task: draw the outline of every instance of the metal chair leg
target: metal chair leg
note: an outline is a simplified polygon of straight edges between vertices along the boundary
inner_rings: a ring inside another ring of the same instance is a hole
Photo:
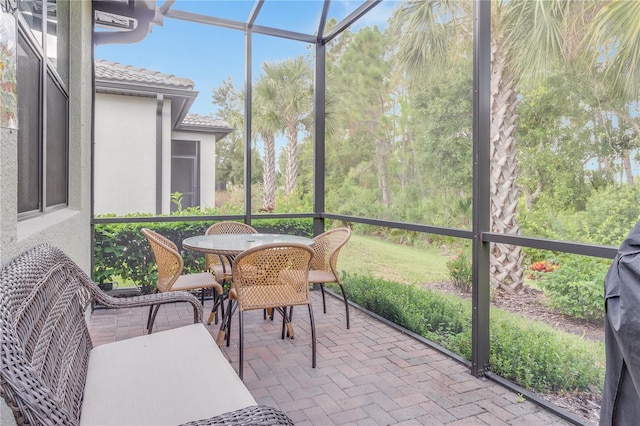
[[[151,323],[152,313],[153,310],[155,305],[150,305],[149,307],[149,311],[148,316],[147,323],[146,325],[148,333],[149,333],[149,328]],[[156,288],[155,291],[152,293],[157,295],[158,291]]]
[[[340,286],[344,301],[345,304],[346,318],[347,329],[351,328],[350,327],[349,307],[345,290],[343,285],[340,282]]]
[[[221,319],[223,318],[225,314],[225,310],[224,305],[225,297],[224,293],[219,295],[216,293],[220,301],[219,306],[220,314],[219,318]],[[217,323],[217,317],[216,319],[216,325]]]
[[[283,318],[282,325],[282,330],[281,339],[285,339],[285,328],[286,330],[286,336],[291,339],[295,338],[294,331],[292,321],[292,314],[293,306],[290,306],[287,314],[287,307],[275,308],[274,311],[276,310],[281,313]]]
[[[312,368],[316,368],[316,337],[315,324],[314,320],[312,307],[309,303],[308,307],[310,319],[311,332],[312,344]]]
[[[218,321],[217,314],[217,308],[216,304],[215,295],[214,297],[212,309],[210,313],[207,321],[207,325],[210,325],[214,320],[215,318],[215,321],[216,325]]]
[[[233,314],[237,306],[237,304],[233,304],[231,300],[229,300],[227,309],[228,311],[228,316],[227,327],[226,346],[229,347],[230,345],[231,326]]]
[[[149,308],[148,316],[146,325],[147,331],[149,330],[149,326],[151,322],[152,313],[155,305],[150,305]]]
[[[243,379],[243,373],[244,351],[244,345],[243,322],[243,312],[239,310],[238,318],[239,316],[239,376],[242,381]]]
[[[217,312],[219,307],[221,312],[221,317],[224,316],[223,297],[214,291],[213,292],[213,304],[212,309],[207,322],[207,325],[210,325],[215,318],[215,324],[219,323]]]
[[[325,298],[324,283],[320,283],[321,292],[322,296],[323,306],[323,311],[326,315],[326,302]]]
[[[221,322],[220,329],[216,338],[216,343],[221,347],[225,339],[228,347],[230,343],[229,335],[228,337],[229,331],[230,316],[232,312],[232,307],[233,301],[229,300],[227,304],[227,310],[225,311],[223,306],[222,309]]]
[[[158,311],[160,307],[160,305],[154,305],[153,313],[151,317],[149,326],[148,327],[148,334],[151,334],[152,332],[153,327],[157,314]]]
[[[294,339],[295,337],[292,320],[293,320],[293,306],[291,306],[290,308],[289,306],[288,325],[287,323],[288,336],[290,339]]]

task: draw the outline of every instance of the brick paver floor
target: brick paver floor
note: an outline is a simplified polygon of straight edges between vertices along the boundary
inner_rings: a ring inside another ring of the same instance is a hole
[[[317,335],[317,368],[311,368],[310,330],[306,306],[294,309],[295,339],[281,340],[281,323],[277,314],[274,321],[264,320],[262,311],[245,312],[245,353],[244,382],[258,403],[276,407],[284,412],[298,425],[565,425],[569,423],[530,401],[520,401],[516,393],[494,382],[473,377],[465,366],[415,339],[377,320],[364,312],[351,307],[351,328],[346,330],[344,306],[341,300],[327,295],[327,314],[323,314],[320,291],[312,291]],[[90,331],[94,346],[143,334],[148,309],[127,309],[123,310],[95,310],[90,319]],[[193,321],[192,310],[185,304],[161,306],[154,331],[185,325]],[[221,348],[236,371],[238,366],[237,313],[232,325],[231,346]],[[218,325],[207,326],[213,336],[217,335]],[[212,305],[210,301],[205,304],[205,321]]]

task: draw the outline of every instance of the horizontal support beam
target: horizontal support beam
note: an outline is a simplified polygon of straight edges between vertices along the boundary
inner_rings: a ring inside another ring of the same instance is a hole
[[[558,241],[547,239],[495,233],[482,233],[481,238],[482,242],[509,244],[519,246],[609,259],[613,259],[618,251],[618,247],[594,245],[576,242]],[[318,214],[310,213],[302,214],[296,213],[284,214],[258,214],[249,216],[249,220],[278,219],[322,218],[404,230],[455,237],[471,240],[473,236],[472,231],[458,229],[383,220],[343,215],[323,213]],[[95,218],[91,219],[92,224],[173,222],[216,221],[229,220],[244,221],[248,218],[243,215],[208,215],[206,216],[164,216]]]
[[[156,223],[179,222],[211,221],[234,220],[243,220],[245,219],[244,215],[236,215],[206,216],[157,216],[135,217],[118,217],[92,218],[91,223],[93,225],[107,224],[124,223]]]
[[[581,255],[596,257],[613,259],[617,255],[618,248],[609,246],[600,246],[575,242],[559,241],[547,239],[506,234],[496,233],[482,233],[482,241],[503,244],[508,244],[532,248],[563,252]]]
[[[349,216],[323,213],[321,217],[326,219],[339,220],[351,222],[392,228],[433,234],[450,236],[467,239],[472,239],[473,235],[472,231],[450,228],[439,227],[433,226],[391,221],[366,218]]]
[[[309,43],[316,43],[316,37],[312,35],[305,34],[296,32],[269,27],[258,25],[254,25],[252,28],[253,33],[274,36],[282,38],[294,40]]]

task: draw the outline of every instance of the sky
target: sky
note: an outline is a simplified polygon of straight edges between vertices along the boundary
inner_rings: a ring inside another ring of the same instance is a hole
[[[230,76],[237,88],[242,88],[244,81],[244,35],[242,31],[227,29],[169,18],[165,18],[162,26],[153,26],[152,31],[141,42],[130,44],[96,45],[95,57],[193,80],[199,93],[190,110],[193,113],[216,116],[216,108],[211,101],[212,90]],[[265,0],[255,25],[269,26],[312,35],[316,34],[323,3],[321,0]],[[253,34],[253,79],[258,78],[261,62],[281,61],[285,59],[309,54],[308,45],[302,42],[257,34]],[[171,10],[180,10],[245,22],[254,5],[254,0],[176,0]],[[376,25],[384,27],[392,9],[398,1],[385,0],[357,22],[353,29]],[[328,18],[335,17],[339,22],[360,6],[363,1],[331,0]],[[164,0],[157,0],[158,7],[163,4]]]

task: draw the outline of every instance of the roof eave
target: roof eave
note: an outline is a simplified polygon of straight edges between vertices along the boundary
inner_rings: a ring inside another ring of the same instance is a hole
[[[181,124],[174,129],[175,131],[194,132],[199,133],[214,134],[216,142],[232,132],[234,130],[230,127],[216,126],[198,125],[188,124],[190,125]]]
[[[171,125],[172,129],[177,129],[184,119],[199,92],[188,88],[181,88],[171,87],[149,84],[122,82],[96,78],[95,82],[96,86],[96,92],[101,93],[110,93],[128,96],[155,97],[159,94],[171,100]]]

